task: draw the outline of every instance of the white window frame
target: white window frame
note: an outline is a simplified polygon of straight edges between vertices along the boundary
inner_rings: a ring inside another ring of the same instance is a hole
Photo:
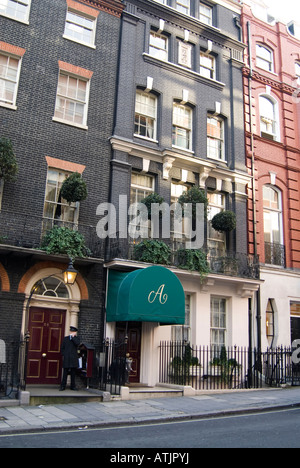
[[[5,16],[16,21],[23,22],[21,23],[29,24],[29,17],[31,4],[31,0],[0,0],[0,16]],[[9,11],[13,6],[14,8],[14,14],[10,14]],[[24,14],[25,15],[21,14],[21,9],[22,9],[25,8]]]
[[[90,80],[78,75],[73,74],[63,70],[60,70],[59,73],[54,115],[53,120],[58,122],[77,127],[84,129],[88,129],[87,124],[88,107],[90,86]],[[67,87],[70,83],[71,79],[77,80],[77,86],[76,91],[78,95],[78,85],[80,81],[86,83],[85,94],[84,100],[77,97],[72,97],[59,91],[60,85],[60,77],[65,76],[67,77]],[[64,113],[62,117],[58,114],[60,113],[58,103],[60,99],[64,100],[66,104],[78,105],[83,107],[82,119],[82,123],[73,121],[77,113],[73,112],[73,119],[69,119],[65,117],[66,113],[66,106],[61,107]]]
[[[140,91],[136,91],[135,116],[135,125],[134,136],[152,141],[156,141],[157,135],[157,97],[151,93]],[[145,102],[138,102],[138,98],[142,98]],[[144,131],[145,135],[142,134],[142,129],[146,130]],[[150,103],[153,102],[153,105]],[[153,135],[151,136],[152,131]]]
[[[191,294],[185,294],[185,324],[183,325],[178,325],[172,326],[171,333],[171,340],[174,341],[185,342],[190,343],[191,339],[191,310],[192,298]]]
[[[219,232],[213,229],[212,225],[212,221],[213,217],[219,213],[224,211],[226,207],[226,198],[224,194],[219,192],[208,192],[207,195],[208,200],[207,217],[207,240],[209,249],[209,253],[212,257],[221,256],[225,254],[226,246],[226,236],[225,232]]]
[[[13,98],[11,101],[3,98],[5,97],[1,95],[1,88],[0,91],[0,106],[9,108],[15,110],[17,109],[16,104],[19,84],[21,65],[22,61],[22,57],[7,53],[0,51],[0,56],[7,57],[7,63],[5,75],[0,75],[0,80],[4,82],[4,86],[8,83],[13,83],[14,88],[13,91]],[[9,64],[10,60],[14,60],[18,61],[18,67],[16,72],[16,76],[13,78],[8,77],[8,73]],[[4,90],[5,92],[5,87]]]
[[[183,231],[175,231],[175,212],[171,210],[171,239],[173,242],[174,251],[178,248],[184,248],[185,246],[186,239],[184,231],[184,225],[183,227]],[[172,179],[171,186],[171,205],[177,204],[178,200],[181,195],[189,190],[190,186],[186,184],[176,182]]]
[[[256,44],[256,63],[257,67],[262,69],[268,72],[274,73],[274,55],[272,50],[266,46],[262,44]],[[262,54],[265,54],[266,52],[271,55],[269,59]]]
[[[221,117],[210,114],[208,114],[207,119],[207,157],[211,159],[215,159],[216,160],[225,162],[226,158],[225,157],[225,123],[223,118]],[[212,122],[210,121],[214,121],[220,124],[221,137],[209,135],[208,130],[208,125]],[[215,144],[218,144],[219,148],[217,150]],[[215,152],[219,153],[216,157]]]
[[[297,86],[300,87],[300,62],[298,61],[296,61],[295,64],[295,72],[297,80]]]
[[[202,2],[200,2],[199,7],[199,20],[203,23],[207,25],[212,26],[213,24],[213,8],[209,6]]]
[[[90,16],[79,11],[68,8],[67,11],[65,24],[65,28],[63,37],[67,39],[81,44],[95,49],[96,48],[95,44],[95,40],[97,19],[96,17]],[[72,27],[76,30],[81,31],[81,34],[85,30],[90,31],[91,37],[91,41],[85,41],[84,39],[80,39],[76,37],[72,36],[71,31]],[[92,23],[90,28],[86,23],[86,25],[80,24],[80,19],[86,20]],[[72,25],[69,28],[68,25]]]
[[[164,61],[168,62],[168,53],[169,55],[168,46],[168,38],[166,35],[158,33],[154,31],[150,31],[149,46],[149,55],[150,55],[155,58]]]
[[[272,96],[264,94],[259,95],[259,110],[260,128],[261,136],[268,135],[275,141],[280,141],[279,117],[278,103]],[[262,100],[270,101],[269,102],[273,107],[273,116],[267,115],[262,115],[264,114],[262,109],[263,105]]]
[[[210,317],[210,340],[211,346],[215,351],[215,353],[219,355],[223,346],[227,347],[226,346],[227,336],[227,324],[228,318],[227,307],[227,299],[225,298],[215,296],[211,296]],[[213,333],[217,331],[218,338],[217,340],[213,339]],[[224,306],[224,310],[221,310],[221,304],[225,305]],[[223,334],[224,339],[222,340],[220,339]],[[215,355],[214,357],[220,357]],[[215,306],[217,306],[217,311]],[[221,319],[223,315],[223,320]]]
[[[215,80],[216,78],[216,57],[211,54],[209,54],[204,52],[200,52],[200,75],[205,78]],[[210,62],[211,66],[209,66],[208,62]]]
[[[176,10],[186,15],[190,15],[191,8],[190,1],[191,0],[176,0]]]
[[[193,109],[186,104],[182,104],[178,102],[173,102],[173,108],[172,131],[172,146],[176,148],[182,149],[188,151],[192,151],[193,127]],[[180,140],[185,140],[186,144],[184,145],[180,144]]]
[[[266,243],[284,245],[283,222],[283,217],[282,192],[276,187],[272,185],[266,184],[263,188],[263,198],[262,196],[263,204],[264,231],[264,240]],[[265,201],[266,200],[264,194],[265,189],[271,190],[277,194],[278,200],[278,207],[266,206]],[[279,241],[274,240],[274,226],[277,222],[278,227],[279,237]],[[268,222],[270,226],[269,232],[266,232],[266,223]],[[266,241],[266,234],[270,234],[270,239]],[[265,219],[268,215],[268,221]]]
[[[78,224],[80,203],[76,202],[68,203],[66,200],[60,199],[60,191],[63,181],[72,173],[51,167],[48,167],[44,200],[43,219],[43,232],[45,232],[56,224],[59,226],[67,226],[76,229]],[[55,184],[50,182],[51,173],[56,173],[56,179]],[[47,204],[52,211],[52,216],[47,215]],[[71,211],[74,213],[73,220],[69,220],[69,216]],[[56,211],[60,206],[60,214]],[[51,189],[54,196],[50,197]]]
[[[132,172],[131,183],[130,204],[136,203],[140,203],[142,199],[147,197],[150,194],[154,192],[155,186],[155,178],[152,176],[145,174],[140,174],[136,172]],[[151,182],[150,186],[146,185],[142,183],[142,178],[145,178]],[[135,183],[133,180],[134,176],[136,179]],[[138,183],[140,179],[141,183]]]

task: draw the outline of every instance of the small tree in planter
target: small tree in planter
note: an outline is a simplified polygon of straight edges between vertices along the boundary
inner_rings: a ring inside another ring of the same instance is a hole
[[[69,256],[69,258],[73,260],[77,257],[85,257],[91,254],[90,250],[86,246],[84,236],[78,232],[66,227],[55,226],[47,232],[42,241],[41,248],[49,254],[65,254]]]
[[[150,194],[142,200],[140,201],[147,207],[148,213],[148,218],[150,221],[151,217],[151,212],[152,204],[157,204],[161,205],[164,201],[164,198],[162,197],[158,194],[154,192]]]
[[[0,180],[9,181],[15,181],[18,171],[18,167],[15,154],[13,148],[11,140],[7,138],[3,137],[4,138],[0,138]]]
[[[81,202],[87,198],[87,187],[85,182],[78,172],[73,173],[63,182],[60,193],[61,197],[66,200],[69,204],[73,202]]]
[[[154,240],[149,240],[145,239],[134,247],[134,256],[135,260],[144,262],[148,263],[159,264],[163,264],[167,265],[170,264],[171,249],[167,244],[162,241]]]
[[[179,197],[178,202],[183,208],[185,203],[186,204],[192,204],[192,215],[193,219],[196,219],[196,208],[197,204],[203,204],[204,206],[204,211],[205,217],[207,212],[208,200],[205,194],[204,190],[203,190],[196,186],[192,186],[189,190],[185,192]]]
[[[212,220],[212,228],[219,232],[230,232],[236,228],[236,216],[234,212],[230,211],[222,211],[214,216]]]

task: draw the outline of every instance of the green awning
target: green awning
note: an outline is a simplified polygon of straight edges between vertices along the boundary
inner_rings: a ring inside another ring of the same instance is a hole
[[[150,322],[159,322],[166,325],[183,325],[185,322],[185,294],[181,283],[175,274],[166,268],[159,266],[153,266],[148,268],[134,271],[129,273],[120,272],[113,270],[109,270],[108,281],[106,316],[107,322],[127,321]]]

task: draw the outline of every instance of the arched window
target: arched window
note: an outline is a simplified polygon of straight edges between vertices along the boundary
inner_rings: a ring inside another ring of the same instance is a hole
[[[274,72],[274,68],[273,51],[271,50],[267,47],[261,44],[257,44],[256,47],[256,63],[257,67],[258,67],[269,72]]]
[[[260,126],[261,136],[275,141],[280,141],[279,123],[278,110],[278,105],[276,101],[270,96],[261,95],[259,98],[259,104]]]
[[[263,203],[264,225],[265,256],[265,263],[274,265],[285,266],[285,255],[283,231],[282,206],[282,193],[276,188],[266,184],[263,188]]]
[[[297,84],[300,88],[300,62],[298,61],[299,62],[295,62],[295,71],[297,79]]]
[[[49,297],[62,298],[69,298],[69,294],[68,290],[63,281],[64,280],[54,277],[48,277],[48,278],[40,280],[34,285],[32,289],[32,293],[36,295]]]

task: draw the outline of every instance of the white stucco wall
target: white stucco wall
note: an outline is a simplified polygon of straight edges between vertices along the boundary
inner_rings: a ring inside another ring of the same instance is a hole
[[[273,347],[278,346],[291,346],[290,311],[290,304],[293,302],[300,302],[300,272],[286,270],[273,268],[263,268],[261,271],[261,278],[265,281],[261,288],[261,304],[262,326],[262,349],[268,348],[268,343],[266,335],[266,311],[268,300],[272,299],[275,315],[275,337]]]

